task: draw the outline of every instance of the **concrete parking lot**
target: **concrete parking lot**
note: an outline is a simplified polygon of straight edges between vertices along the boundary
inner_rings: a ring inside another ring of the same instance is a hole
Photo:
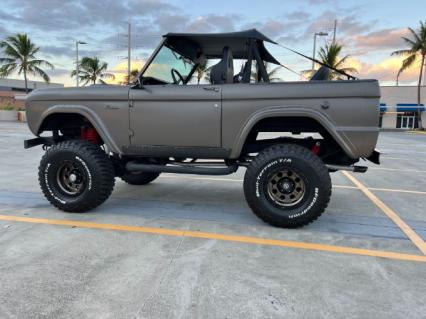
[[[22,141],[31,136],[25,124],[2,122],[0,130],[0,318],[363,318],[425,318],[426,310],[426,188],[426,135],[402,132],[381,132],[378,148],[383,152],[382,165],[366,164],[371,167],[366,174],[332,173],[333,193],[329,207],[320,219],[306,227],[294,230],[277,229],[263,223],[254,216],[245,202],[242,189],[243,168],[231,176],[218,177],[164,174],[149,186],[130,186],[117,179],[112,198],[91,213],[69,214],[54,209],[40,193],[37,178],[37,166],[42,153],[41,147],[24,150]]]

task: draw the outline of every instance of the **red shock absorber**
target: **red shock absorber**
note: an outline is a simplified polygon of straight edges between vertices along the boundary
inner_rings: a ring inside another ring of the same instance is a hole
[[[312,153],[314,153],[316,155],[318,155],[320,151],[320,142],[316,142],[314,145],[314,147],[313,145],[311,149]]]
[[[86,140],[94,144],[100,144],[100,137],[96,130],[92,127],[82,127],[81,130],[81,139]]]

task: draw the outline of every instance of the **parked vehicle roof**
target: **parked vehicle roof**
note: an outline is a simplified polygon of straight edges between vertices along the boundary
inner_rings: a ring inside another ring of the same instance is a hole
[[[245,31],[225,33],[168,33],[163,36],[165,39],[165,43],[181,55],[192,59],[196,58],[198,54],[202,53],[208,58],[221,58],[223,49],[227,45],[231,50],[234,58],[239,59],[247,59],[247,48],[250,39],[256,40],[260,55],[263,61],[276,64],[280,64],[269,52],[264,46],[264,42],[267,42],[277,44],[277,43],[267,37],[256,29],[245,30]]]

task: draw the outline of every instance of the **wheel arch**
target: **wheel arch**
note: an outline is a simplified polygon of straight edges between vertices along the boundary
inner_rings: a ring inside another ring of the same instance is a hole
[[[64,117],[70,118],[74,117],[83,119],[89,122],[97,132],[101,138],[111,151],[118,154],[122,153],[120,149],[97,114],[94,111],[87,107],[79,105],[56,105],[47,109],[42,113],[36,126],[31,129],[36,135],[40,135],[44,131],[55,129],[60,129],[61,121],[54,121],[57,119]]]
[[[254,113],[245,123],[241,129],[235,142],[232,148],[231,158],[236,158],[240,157],[243,148],[250,134],[261,121],[269,119],[284,119],[288,120],[294,118],[304,118],[314,122],[327,132],[334,141],[349,157],[354,159],[357,158],[356,153],[356,148],[343,133],[338,131],[335,124],[327,117],[321,113],[311,109],[291,108],[287,108],[284,110],[281,108],[274,108],[272,109],[264,110]]]

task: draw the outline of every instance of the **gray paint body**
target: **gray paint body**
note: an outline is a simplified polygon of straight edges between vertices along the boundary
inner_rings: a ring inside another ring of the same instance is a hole
[[[201,158],[238,158],[245,140],[252,127],[261,119],[272,117],[305,116],[318,121],[333,137],[350,158],[368,157],[374,149],[378,136],[379,108],[380,90],[377,80],[358,80],[356,81],[322,81],[300,82],[212,85],[146,85],[144,89],[104,85],[90,87],[34,90],[27,99],[27,115],[29,128],[36,135],[40,134],[40,128],[45,118],[54,113],[77,113],[83,115],[92,123],[111,150],[118,154],[152,156],[181,156],[198,154]],[[326,109],[321,108],[324,103],[330,106]]]

